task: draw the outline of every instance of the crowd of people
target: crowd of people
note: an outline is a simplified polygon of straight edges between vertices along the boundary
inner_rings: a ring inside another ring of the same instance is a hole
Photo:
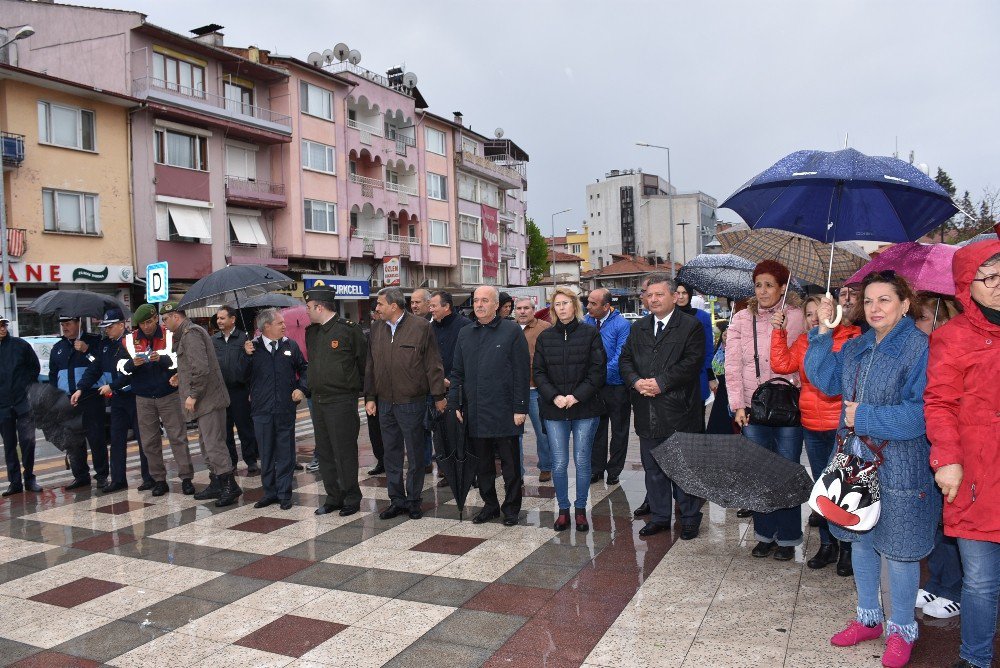
[[[315,513],[349,516],[360,511],[358,398],[363,397],[378,473],[386,473],[389,501],[378,517],[421,519],[425,476],[433,472],[432,457],[454,450],[457,423],[466,446],[479,461],[474,480],[483,504],[472,522],[519,522],[524,478],[523,434],[529,420],[536,436],[538,480],[554,484],[557,507],[553,530],[588,531],[588,489],[600,480],[615,486],[624,467],[633,423],[645,476],[646,497],[634,515],[649,517],[638,533],[644,537],[670,529],[676,515],[681,540],[698,538],[704,500],[685,492],[656,462],[651,452],[676,432],[735,434],[796,463],[805,449],[813,479],[821,479],[841,454],[878,465],[880,520],[868,531],[851,530],[859,499],[842,498],[828,511],[812,513],[807,524],[817,527],[821,544],[806,566],[816,570],[835,564],[838,576],[853,576],[857,590],[857,617],[830,639],[836,647],[885,638],[884,666],[906,666],[918,634],[915,609],[935,617],[963,616],[959,667],[991,665],[1000,580],[1000,386],[988,380],[1000,369],[1000,240],[961,248],[953,260],[957,306],[914,292],[902,275],[877,271],[837,295],[847,317],[833,327],[836,304],[830,296],[800,299],[789,288],[789,270],[776,261],[763,261],[753,270],[755,296],[727,322],[717,323],[691,303],[696,290],[659,272],[645,277],[640,298],[649,315],[630,323],[613,306],[609,290],[592,290],[583,304],[572,288],[554,289],[547,321],[537,317],[532,299],[515,299],[486,284],[473,291],[471,319],[458,312],[450,292],[418,289],[408,301],[399,287],[380,290],[370,333],[339,315],[335,291],[318,285],[303,294],[311,323],[305,332],[305,350],[287,336],[283,313],[270,307],[257,313],[254,337],[236,327],[236,310],[223,306],[216,315],[219,331],[212,337],[175,303],[139,306],[129,324],[120,310],[110,309],[100,324],[106,338],[80,332],[80,317],[60,317],[62,338],[52,349],[48,375],[84,419],[86,447],[68,453],[74,479],[65,489],[90,488],[93,478],[104,495],[126,489],[126,445],[130,431],[140,443],[140,489],[158,497],[169,492],[160,425],[169,441],[182,493],[226,507],[243,494],[235,475],[240,454],[250,475],[261,474],[264,494],[253,506],[293,507],[296,414],[307,398],[316,435],[315,466],[326,494]],[[26,391],[40,367],[31,345],[10,335],[0,318],[0,423],[8,467],[8,495],[41,490],[33,473],[34,433]],[[757,514],[740,508],[738,517],[753,517],[754,557],[789,561],[803,538],[802,508],[790,507]],[[759,422],[751,410],[758,388],[779,378],[799,388],[799,419],[776,426]],[[186,432],[196,422],[210,483],[198,492]],[[105,398],[110,406],[110,453],[105,440]],[[576,487],[571,507],[569,473],[571,451]],[[930,577],[921,589],[921,560],[927,558]],[[496,494],[497,459],[505,498]],[[880,593],[882,569],[888,572],[888,591]],[[883,596],[891,600],[891,615],[884,619]]]

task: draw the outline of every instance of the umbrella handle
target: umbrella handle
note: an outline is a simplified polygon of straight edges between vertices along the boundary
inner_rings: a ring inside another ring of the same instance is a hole
[[[836,328],[840,323],[842,319],[843,313],[843,309],[841,305],[837,303],[836,310],[836,316],[832,321],[824,320],[823,323],[827,328],[832,329]],[[825,296],[828,298],[833,299],[833,297],[828,290]]]

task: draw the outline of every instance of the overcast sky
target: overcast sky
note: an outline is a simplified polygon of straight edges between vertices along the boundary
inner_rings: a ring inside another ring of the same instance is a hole
[[[490,137],[497,126],[529,154],[529,213],[547,234],[552,212],[571,207],[573,211],[556,219],[560,228],[579,225],[585,215],[584,186],[611,169],[638,168],[666,176],[666,152],[635,147],[638,140],[670,146],[674,185],[683,191],[701,190],[722,201],[741,184],[786,154],[801,149],[838,150],[848,137],[850,146],[868,154],[892,155],[898,140],[900,158],[915,152],[916,162],[947,169],[960,191],[968,188],[976,200],[985,186],[1000,187],[1000,88],[997,74],[1000,57],[1000,2],[989,0],[953,2],[915,0],[881,1],[696,1],[486,0],[393,2],[377,0],[244,0],[240,3],[197,0],[90,0],[77,3],[143,11],[149,21],[181,33],[210,22],[224,25],[227,45],[252,45],[300,58],[343,42],[363,53],[361,65],[378,72],[403,64],[419,76],[419,87],[434,113],[448,117],[458,109],[473,129]],[[734,212],[721,210],[720,219],[739,220]]]

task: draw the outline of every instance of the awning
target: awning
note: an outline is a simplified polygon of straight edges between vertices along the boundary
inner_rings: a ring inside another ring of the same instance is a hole
[[[211,236],[210,219],[210,210],[206,208],[198,208],[172,204],[168,204],[167,207],[170,218],[174,225],[179,236],[210,240]]]
[[[262,229],[259,222],[259,217],[243,214],[230,213],[228,217],[233,230],[239,243],[247,244],[262,245],[266,246],[268,242],[267,238]]]

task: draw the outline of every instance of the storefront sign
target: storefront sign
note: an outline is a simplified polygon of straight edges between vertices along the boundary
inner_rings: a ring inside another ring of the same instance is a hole
[[[399,286],[401,282],[400,258],[397,256],[387,256],[383,258],[383,282],[385,286]]]
[[[9,280],[14,283],[22,284],[39,283],[132,283],[134,278],[134,270],[132,266],[116,265],[90,265],[18,263],[9,265]]]
[[[343,300],[361,300],[368,299],[370,295],[370,287],[369,282],[365,280],[321,275],[303,275],[303,284],[305,291],[317,286],[327,286],[335,289],[337,298]]]
[[[482,233],[482,276],[495,278],[498,276],[499,256],[498,210],[482,203],[481,207]]]

